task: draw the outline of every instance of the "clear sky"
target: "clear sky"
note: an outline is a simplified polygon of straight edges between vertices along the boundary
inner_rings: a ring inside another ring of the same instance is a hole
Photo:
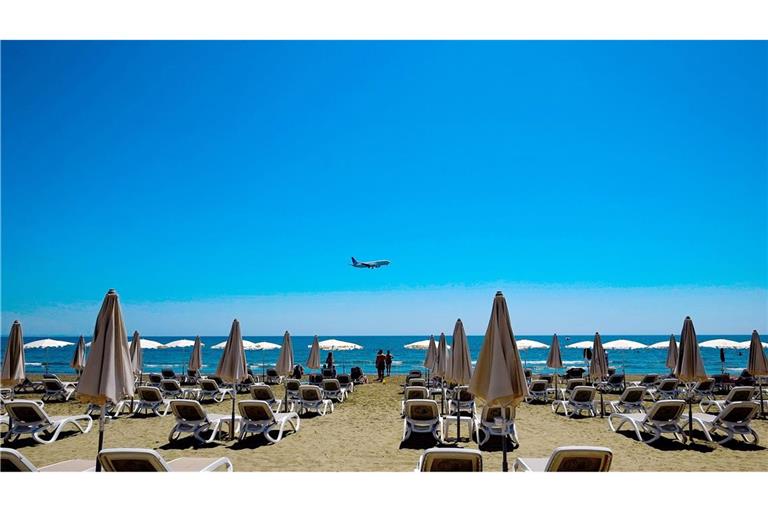
[[[411,333],[450,330],[457,315],[471,320],[470,333],[484,332],[495,288],[515,297],[512,322],[527,332],[678,332],[684,315],[694,314],[709,333],[768,329],[768,45],[764,42],[3,42],[2,57],[2,333],[19,317],[29,334],[89,332],[106,289],[116,287],[135,325],[155,334],[226,333],[233,315],[248,323],[248,332],[265,334],[329,332],[355,334]],[[349,258],[392,260],[390,267],[373,271],[349,267]]]

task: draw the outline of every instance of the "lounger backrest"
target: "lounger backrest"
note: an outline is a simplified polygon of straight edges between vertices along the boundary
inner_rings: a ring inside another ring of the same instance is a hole
[[[9,415],[14,421],[24,423],[36,423],[40,422],[45,423],[50,423],[50,419],[42,408],[38,404],[33,401],[27,400],[14,400],[5,404],[6,410]]]
[[[571,391],[573,390],[578,386],[583,386],[585,383],[585,379],[577,378],[573,378],[575,379],[569,379],[567,383],[567,390]]]
[[[25,456],[16,450],[7,448],[0,448],[0,473],[13,472],[34,472],[38,470]]]
[[[422,377],[422,372],[419,370],[410,370],[408,376],[414,378],[418,378]]]
[[[736,402],[728,404],[718,416],[719,420],[729,423],[745,423],[750,421],[755,416],[759,409],[759,407],[757,403],[746,401]]]
[[[191,421],[202,421],[207,420],[207,415],[198,402],[193,400],[171,400],[170,405],[174,415],[178,420]]]
[[[485,422],[493,423],[497,417],[502,418],[502,408],[499,406],[485,406],[482,413],[482,420]],[[504,418],[508,420],[510,419],[514,419],[516,410],[511,407],[506,406],[504,412]]]
[[[700,392],[708,392],[714,389],[715,384],[715,380],[712,378],[708,378],[696,384],[695,389]]]
[[[427,399],[429,395],[428,388],[421,386],[407,386],[404,391],[404,400],[423,399]]]
[[[405,403],[405,416],[415,420],[426,421],[438,419],[439,411],[436,401],[432,400],[416,399],[414,400],[407,400]]]
[[[458,392],[458,400],[462,402],[469,402],[474,400],[475,398],[474,394],[470,393],[467,386],[461,386],[457,388]]]
[[[323,382],[323,389],[327,391],[338,391],[341,389],[339,381],[336,379],[324,379]]]
[[[270,368],[266,370],[266,375],[272,377],[279,377],[279,375],[276,370],[277,369],[272,368]]]
[[[602,447],[580,446],[567,446],[565,447],[559,447],[554,450],[548,461],[545,471],[552,472],[600,472],[609,470],[612,462],[612,450]]]
[[[160,402],[163,398],[161,393],[159,389],[154,387],[146,386],[140,386],[137,390],[139,398],[144,401],[149,402]]]
[[[152,383],[156,384],[160,384],[163,378],[161,374],[151,373],[149,376],[149,381]]]
[[[300,395],[302,400],[311,401],[317,401],[322,400],[322,392],[321,388],[315,385],[301,385],[299,389]]]
[[[677,388],[679,384],[679,380],[675,378],[669,378],[667,379],[663,379],[659,385],[657,390],[664,391],[672,391]]]
[[[153,450],[147,449],[103,449],[99,454],[99,459],[101,463],[103,470],[107,472],[167,472],[171,470],[164,460],[158,453]]]
[[[463,449],[447,448],[433,448],[425,451],[419,470],[425,472],[477,472],[482,471],[482,455],[478,450],[462,448]]]
[[[644,376],[642,380],[640,382],[641,385],[647,385],[655,383],[658,379],[658,374],[649,374]]]
[[[542,392],[547,390],[548,385],[546,381],[544,380],[533,380],[529,386],[529,390],[533,392]]]
[[[254,400],[272,402],[275,400],[275,397],[270,386],[263,384],[256,384],[252,386],[251,385],[250,390],[251,396]]]
[[[669,422],[673,422],[678,420],[684,411],[685,405],[685,401],[681,400],[661,400],[656,402],[647,413],[647,419],[652,421]]]
[[[262,400],[244,400],[238,403],[239,410],[242,417],[252,421],[274,421],[274,415],[268,403]]]
[[[64,389],[64,385],[59,379],[49,378],[44,378],[43,383],[46,391],[51,392],[60,391]]]
[[[418,387],[424,387],[425,385],[425,380],[421,378],[415,378],[410,380],[408,384],[411,386]]]
[[[296,379],[289,379],[285,381],[285,386],[288,391],[298,391],[301,385],[301,381]]]
[[[346,374],[342,374],[337,376],[337,381],[338,379],[339,383],[345,385],[345,384],[349,384],[351,383],[351,379],[349,375]]]
[[[172,392],[181,391],[182,389],[178,381],[171,379],[163,379],[160,384],[162,389],[168,392]]]
[[[202,390],[209,392],[217,392],[220,390],[218,384],[212,379],[200,379],[198,383]]]
[[[593,400],[595,395],[596,389],[591,386],[577,386],[571,393],[571,400],[574,402],[588,402]]]
[[[613,385],[620,384],[622,383],[624,379],[624,375],[622,374],[614,374],[608,377],[608,383]]]
[[[736,402],[743,401],[747,401],[751,400],[755,393],[755,388],[752,386],[739,386],[732,388],[728,395],[725,399],[726,403]]]
[[[645,388],[641,386],[631,386],[626,388],[619,400],[623,402],[633,403],[642,401],[643,397],[645,393]]]
[[[163,378],[166,379],[175,379],[176,377],[175,373],[172,369],[168,368],[164,368],[166,369],[162,369],[161,373]]]

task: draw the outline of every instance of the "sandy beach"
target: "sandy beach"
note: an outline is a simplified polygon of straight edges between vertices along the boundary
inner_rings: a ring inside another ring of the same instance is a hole
[[[309,415],[302,417],[301,428],[297,434],[288,434],[279,444],[271,445],[260,438],[250,438],[242,443],[222,441],[196,448],[189,437],[169,445],[167,436],[174,423],[173,416],[121,417],[106,424],[105,447],[136,447],[157,449],[166,459],[188,456],[230,457],[236,471],[412,471],[423,449],[433,446],[428,438],[414,437],[401,447],[403,422],[399,415],[403,376],[386,378],[386,382],[357,386],[347,401],[336,406],[335,412],[324,417]],[[510,467],[515,457],[546,457],[556,446],[580,444],[610,447],[614,451],[613,471],[768,471],[765,443],[768,438],[768,420],[754,420],[753,425],[762,438],[759,446],[736,441],[723,446],[707,442],[700,433],[695,435],[695,445],[687,445],[666,438],[650,445],[639,442],[628,432],[616,434],[610,431],[606,419],[596,418],[570,419],[553,413],[549,405],[523,405],[517,409],[517,424],[521,446],[509,454]],[[72,430],[50,445],[37,444],[27,436],[8,446],[18,449],[37,465],[44,465],[68,459],[95,457],[99,424],[94,421],[94,428],[86,435]],[[485,471],[500,471],[502,457],[500,444],[492,441],[483,447],[484,467]],[[49,415],[82,414],[86,406],[76,400],[65,403],[48,403],[45,408]],[[229,413],[232,403],[226,399],[222,404],[206,403],[203,407],[210,412]],[[283,386],[273,386],[275,396],[282,396]],[[39,394],[19,394],[17,398],[39,398]],[[473,441],[462,446],[477,448]],[[616,395],[606,395],[605,400],[614,399]],[[240,394],[239,399],[245,399],[250,395]]]

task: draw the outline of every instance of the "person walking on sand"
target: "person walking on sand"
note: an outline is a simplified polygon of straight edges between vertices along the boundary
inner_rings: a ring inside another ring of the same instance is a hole
[[[393,358],[389,350],[387,350],[385,359],[386,367],[386,376],[390,376],[391,374],[391,369]]]
[[[384,376],[386,365],[386,358],[383,353],[383,350],[379,350],[376,357],[375,364],[377,370],[378,376],[377,381],[384,381]]]

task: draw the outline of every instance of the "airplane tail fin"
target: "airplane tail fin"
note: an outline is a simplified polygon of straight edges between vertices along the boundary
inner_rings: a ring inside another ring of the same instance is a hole
[[[352,263],[354,265],[358,263],[356,259],[353,257],[351,257]]]

